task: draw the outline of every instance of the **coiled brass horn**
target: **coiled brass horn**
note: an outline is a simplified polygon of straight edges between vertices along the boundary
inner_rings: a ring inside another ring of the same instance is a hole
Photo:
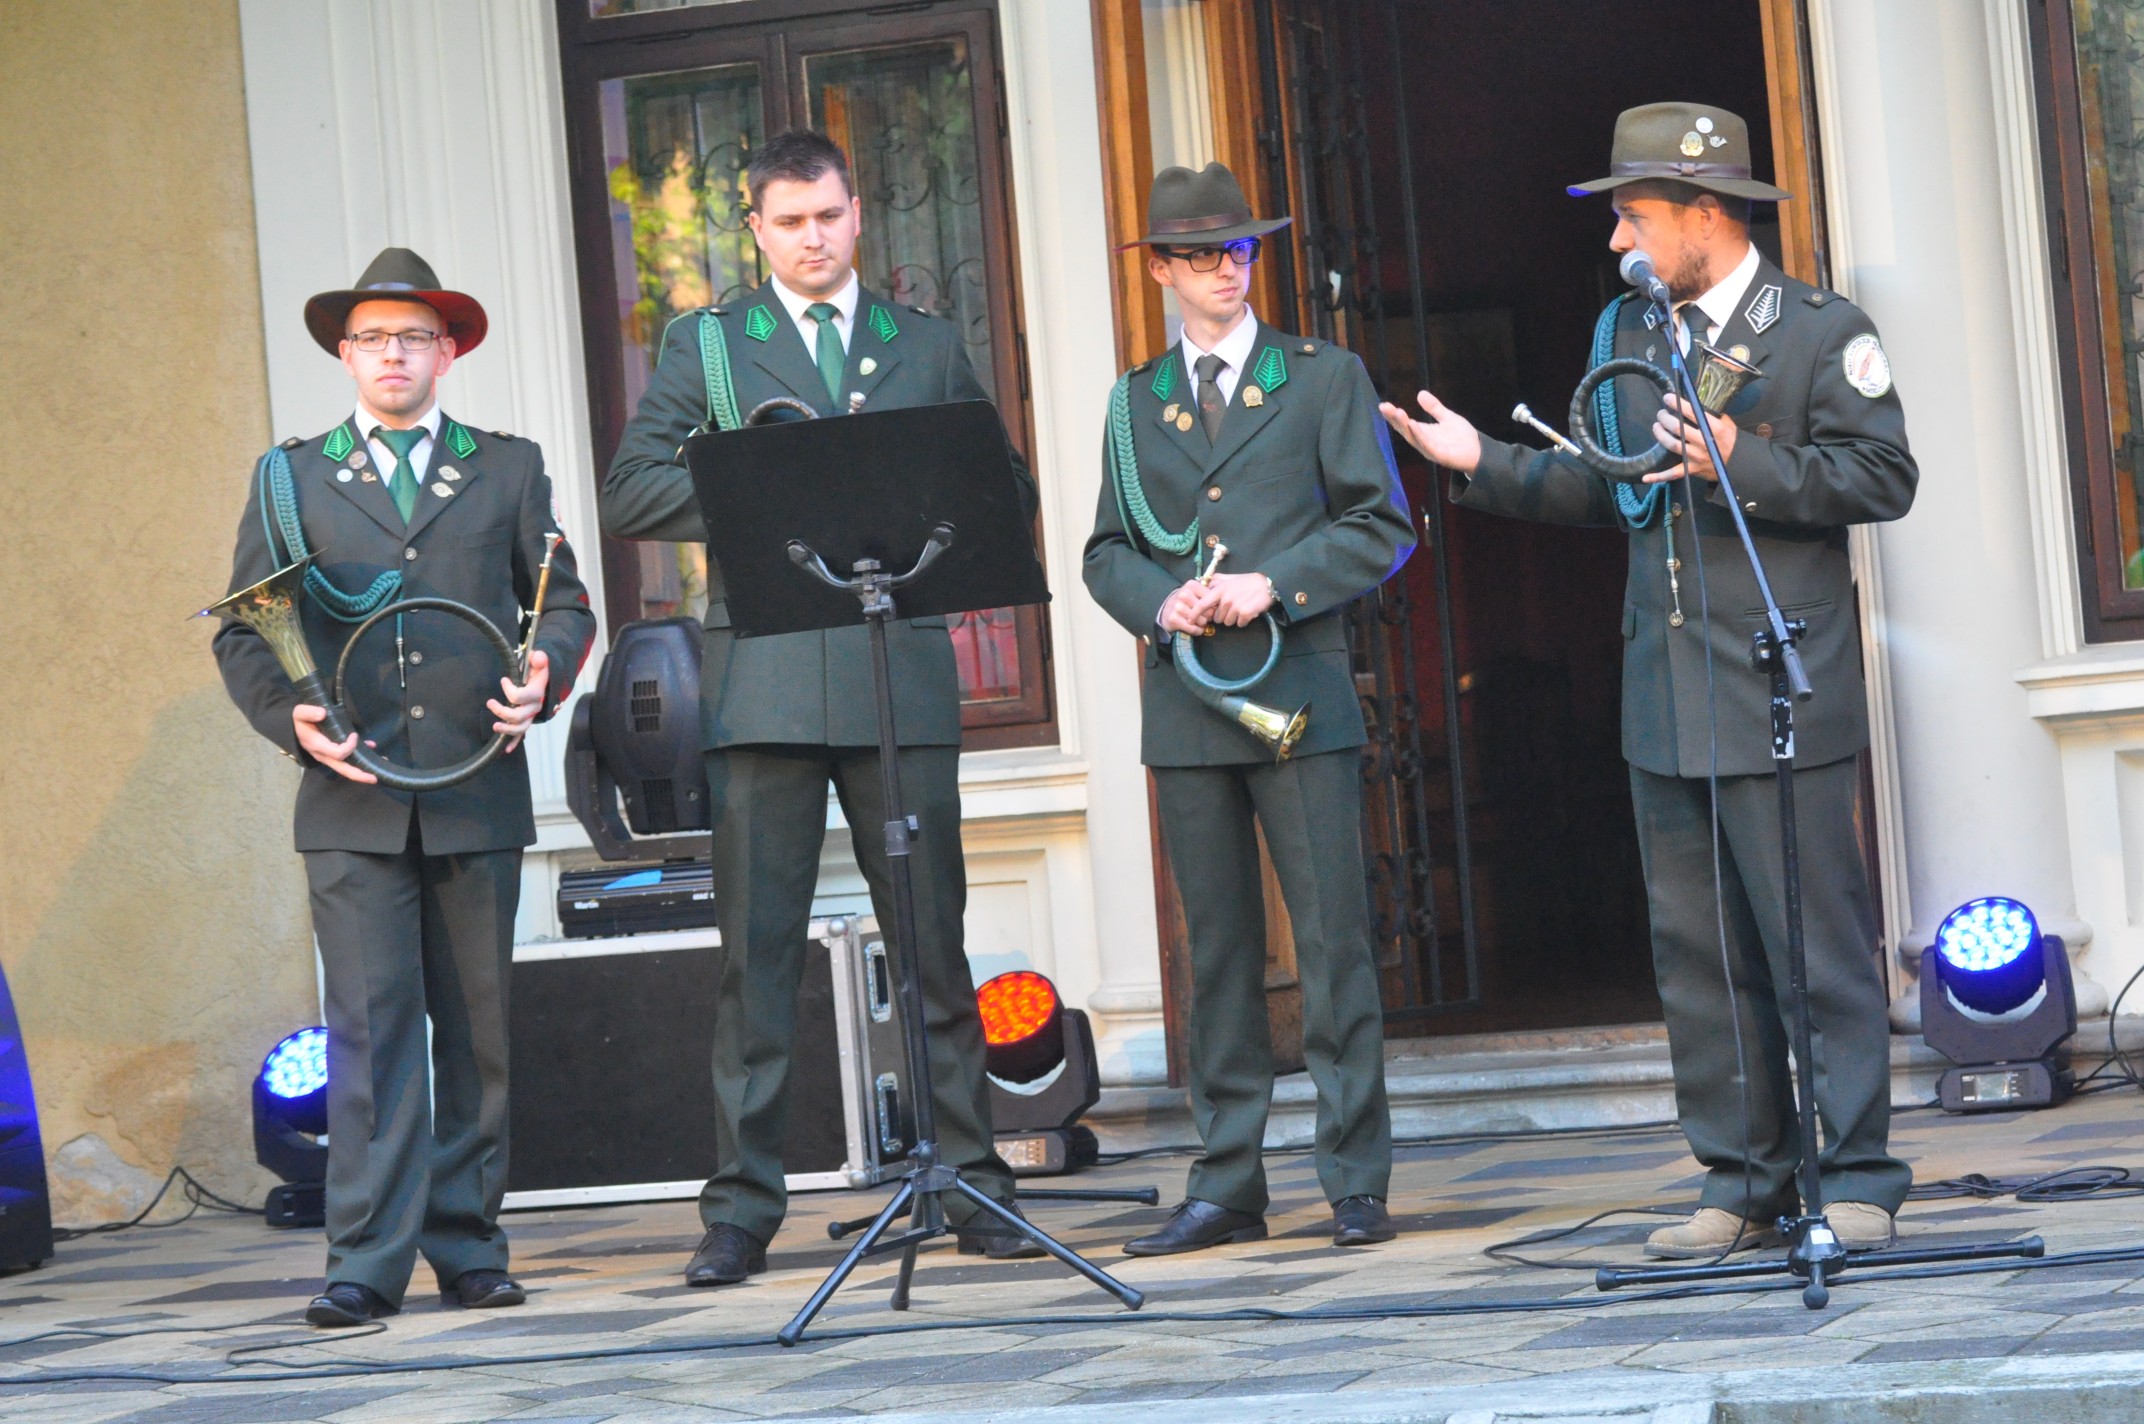
[[[1624,456],[1611,455],[1599,445],[1591,426],[1596,394],[1602,383],[1624,375],[1644,378],[1659,390],[1663,399],[1675,390],[1672,376],[1653,363],[1638,357],[1616,357],[1593,368],[1578,385],[1569,408],[1569,439],[1539,420],[1522,404],[1513,411],[1514,419],[1526,423],[1606,477],[1625,482],[1636,481],[1658,468],[1667,451],[1657,441],[1644,451]],[[1720,415],[1743,389],[1763,374],[1757,368],[1700,340],[1692,342],[1699,403],[1709,414]]]
[[[1219,678],[1208,672],[1199,660],[1194,636],[1179,631],[1172,638],[1173,659],[1178,673],[1195,698],[1247,730],[1274,751],[1275,763],[1287,762],[1308,728],[1311,708],[1307,703],[1291,714],[1254,702],[1241,695],[1262,682],[1278,665],[1284,644],[1280,622],[1269,612],[1264,616],[1270,633],[1269,653],[1260,668],[1248,677],[1233,680]],[[1200,582],[1210,584],[1228,550],[1226,545],[1216,544],[1209,563]]]
[[[343,702],[346,669],[353,650],[367,631],[390,616],[422,611],[444,612],[470,623],[489,643],[517,683],[525,681],[559,536],[549,535],[525,642],[517,650],[493,622],[477,610],[453,600],[430,596],[402,599],[383,605],[354,628],[337,663],[332,682],[322,677],[306,640],[299,609],[306,573],[317,557],[310,554],[201,611],[198,616],[232,617],[254,629],[266,641],[302,701],[325,709],[321,726],[325,735],[340,743],[358,732]],[[402,767],[368,748],[361,734],[348,760],[391,789],[413,792],[439,791],[476,775],[505,748],[509,734],[497,733],[483,748],[457,764],[434,772]]]

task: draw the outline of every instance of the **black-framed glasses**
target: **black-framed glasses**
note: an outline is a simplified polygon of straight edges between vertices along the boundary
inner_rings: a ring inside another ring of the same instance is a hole
[[[431,349],[440,336],[440,333],[418,329],[395,332],[369,330],[351,334],[346,338],[355,350],[371,353],[383,352],[391,341],[398,342],[405,352],[422,352]]]
[[[1158,253],[1167,258],[1184,260],[1194,272],[1206,273],[1218,270],[1224,254],[1238,266],[1248,267],[1258,259],[1262,248],[1262,239],[1256,236],[1235,239],[1225,244],[1193,248],[1155,247]]]

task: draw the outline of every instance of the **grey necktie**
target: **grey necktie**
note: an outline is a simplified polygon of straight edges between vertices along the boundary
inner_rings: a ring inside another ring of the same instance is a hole
[[[1202,424],[1209,441],[1217,440],[1225,410],[1225,405],[1217,381],[1218,375],[1228,364],[1216,354],[1206,354],[1198,358],[1195,366],[1197,377],[1196,393]]]
[[[1710,318],[1694,300],[1685,303],[1677,309],[1677,315],[1683,324],[1688,337],[1680,338],[1684,354],[1689,355],[1691,341],[1709,341]]]

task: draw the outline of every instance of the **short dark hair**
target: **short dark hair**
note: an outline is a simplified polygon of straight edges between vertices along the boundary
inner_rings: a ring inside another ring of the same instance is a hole
[[[806,129],[796,129],[781,134],[767,141],[751,155],[744,173],[749,201],[755,210],[759,205],[765,185],[774,180],[812,184],[829,172],[839,173],[847,194],[855,196],[848,161],[842,149],[823,133]]]
[[[1751,223],[1751,199],[1713,192],[1679,180],[1656,178],[1646,178],[1623,185],[1617,190],[1618,197],[1653,198],[1684,207],[1693,206],[1700,197],[1711,196],[1719,205],[1726,216],[1746,229]]]

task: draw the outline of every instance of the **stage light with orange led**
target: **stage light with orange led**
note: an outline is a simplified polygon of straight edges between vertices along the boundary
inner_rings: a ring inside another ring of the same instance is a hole
[[[1020,969],[996,976],[978,988],[977,999],[986,1039],[986,1064],[998,1150],[1017,1175],[1049,1175],[1078,1170],[1094,1164],[1099,1146],[1093,1132],[1077,1120],[1099,1100],[1100,1088],[1092,1031],[1084,1011],[1064,1007],[1053,983],[1040,973]]]

